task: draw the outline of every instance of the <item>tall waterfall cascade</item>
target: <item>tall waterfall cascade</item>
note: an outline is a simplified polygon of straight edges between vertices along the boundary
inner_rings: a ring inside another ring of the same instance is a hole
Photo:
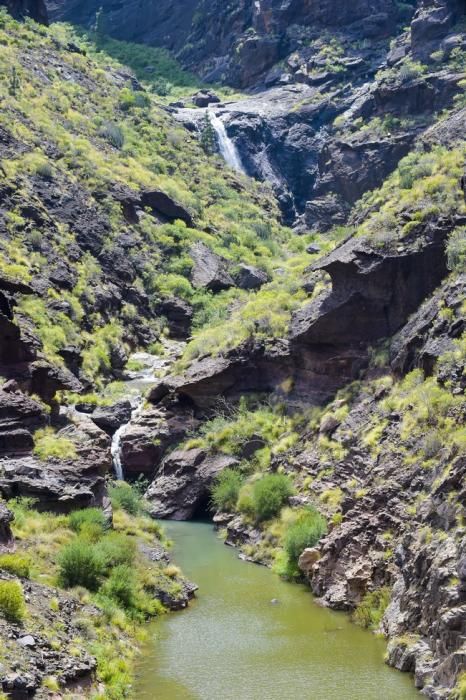
[[[215,114],[212,110],[209,110],[208,114],[213,128],[216,134],[220,152],[226,163],[233,169],[238,172],[245,174],[245,170],[237,149],[235,145],[228,135],[224,124],[221,118]]]

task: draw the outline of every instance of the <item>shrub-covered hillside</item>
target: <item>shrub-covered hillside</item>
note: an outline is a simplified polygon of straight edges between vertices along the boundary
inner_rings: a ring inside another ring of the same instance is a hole
[[[190,249],[200,243],[223,258],[233,279],[240,263],[258,267],[268,273],[292,254],[283,247],[290,235],[278,223],[276,205],[265,187],[226,171],[218,157],[207,157],[195,139],[169,117],[154,95],[144,89],[128,70],[60,25],[47,29],[30,22],[18,24],[3,12],[1,16],[1,128],[2,150],[1,273],[33,287],[33,293],[21,299],[15,315],[31,320],[47,359],[63,365],[69,356],[64,349],[74,348],[73,363],[82,363],[82,378],[92,380],[111,370],[111,350],[122,344],[148,348],[159,336],[172,307],[163,307],[164,300],[176,298],[187,319],[187,333],[193,307],[195,325],[201,326],[214,317],[224,317],[230,305],[248,296],[231,279],[217,296],[206,286],[189,282],[193,264]],[[302,239],[296,249],[302,251],[306,245]]]

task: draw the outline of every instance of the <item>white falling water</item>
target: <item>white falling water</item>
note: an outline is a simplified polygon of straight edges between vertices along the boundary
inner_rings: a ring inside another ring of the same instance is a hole
[[[124,479],[124,472],[121,445],[121,440],[127,429],[130,422],[137,418],[140,413],[142,412],[144,404],[144,396],[138,396],[132,403],[133,410],[132,411],[130,421],[119,427],[112,437],[111,448],[111,453],[115,474],[118,480],[123,481]]]
[[[175,357],[179,355],[183,344],[172,342],[168,349],[167,355],[163,357],[155,356],[145,353],[137,353],[133,354],[131,359],[143,363],[145,366],[140,370],[128,373],[130,380],[126,382],[128,389],[128,394],[132,395],[130,399],[132,407],[131,420],[119,427],[112,437],[111,448],[111,452],[115,474],[118,480],[125,480],[124,467],[122,455],[121,442],[123,437],[131,422],[135,420],[144,411],[145,397],[145,390],[152,385],[156,383],[158,373],[166,371],[169,366]]]
[[[216,133],[220,152],[227,164],[236,171],[241,173],[245,173],[238,151],[233,141],[229,138],[222,120],[212,111],[208,112],[212,126]]]

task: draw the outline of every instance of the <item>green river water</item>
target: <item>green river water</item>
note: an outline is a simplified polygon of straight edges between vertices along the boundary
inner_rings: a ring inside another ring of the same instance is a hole
[[[210,524],[196,522],[166,523],[167,535],[175,542],[173,558],[187,576],[199,585],[197,597],[186,611],[170,614],[152,624],[151,637],[140,660],[134,695],[135,700],[411,700],[419,697],[410,677],[388,668],[383,662],[385,643],[372,634],[353,625],[345,614],[324,609],[315,604],[307,588],[284,582],[266,568],[240,561],[235,550],[227,547],[219,540]],[[278,605],[271,604],[271,599],[279,599]]]

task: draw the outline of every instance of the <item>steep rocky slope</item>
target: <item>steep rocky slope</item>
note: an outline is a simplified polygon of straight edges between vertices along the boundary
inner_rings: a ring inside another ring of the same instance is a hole
[[[456,0],[440,0],[434,3],[357,2],[355,7],[333,2],[317,3],[254,2],[238,3],[198,2],[145,4],[144,8],[123,7],[111,2],[102,5],[102,30],[119,38],[142,41],[174,50],[184,64],[207,81],[219,81],[250,91],[249,98],[222,102],[214,106],[238,148],[247,174],[273,184],[287,223],[320,231],[345,222],[353,204],[366,192],[380,185],[411,147],[419,132],[426,128],[459,92],[458,83],[464,71],[462,22],[466,19],[464,5]],[[51,15],[90,27],[97,8],[96,3],[78,7],[54,2]],[[180,121],[200,133],[205,127],[205,110],[180,110]],[[149,30],[131,29],[131,23],[142,14]],[[178,30],[172,34],[163,28],[168,24]],[[183,27],[176,24],[178,14]]]

